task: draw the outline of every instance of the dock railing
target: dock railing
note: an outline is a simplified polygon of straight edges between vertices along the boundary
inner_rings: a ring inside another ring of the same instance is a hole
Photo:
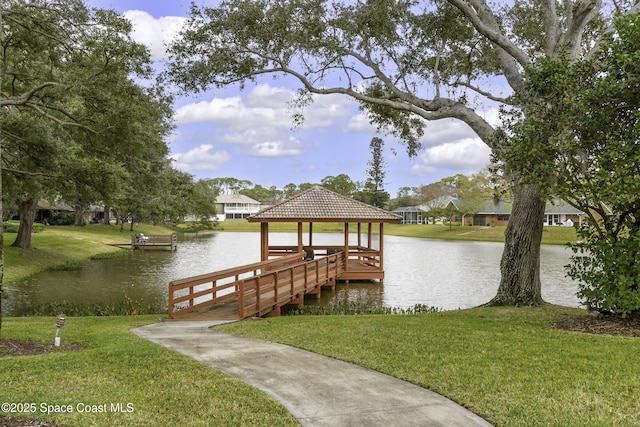
[[[236,297],[240,299],[240,288],[242,280],[271,271],[277,271],[303,262],[305,252],[301,252],[269,260],[232,268],[169,282],[168,309],[168,316],[172,319],[176,317],[225,300],[230,300]]]
[[[134,249],[142,247],[168,247],[172,250],[175,250],[177,247],[177,234],[165,235],[150,235],[136,234],[131,236],[131,245]]]
[[[321,286],[333,282],[344,270],[344,252],[339,252],[330,255],[257,275],[240,281],[239,286],[239,317],[243,318],[256,315],[262,316],[278,308],[283,305],[302,297],[306,294],[319,291]]]

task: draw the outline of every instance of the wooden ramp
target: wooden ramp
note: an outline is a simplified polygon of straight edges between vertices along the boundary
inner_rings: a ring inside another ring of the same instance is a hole
[[[250,317],[260,317],[280,314],[280,307],[289,304],[302,304],[306,294],[320,294],[321,286],[334,286],[336,279],[345,271],[345,258],[344,251],[311,260],[305,260],[305,251],[269,260],[212,273],[174,281],[169,284],[168,314],[170,319],[190,320],[221,319],[240,319]]]

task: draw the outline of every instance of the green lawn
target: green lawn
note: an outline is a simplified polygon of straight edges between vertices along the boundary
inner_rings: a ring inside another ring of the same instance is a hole
[[[0,357],[0,376],[2,383],[0,390],[0,402],[35,404],[35,412],[20,415],[71,426],[178,426],[275,426],[298,425],[295,420],[284,407],[262,392],[185,356],[151,343],[130,333],[130,328],[158,321],[157,316],[129,316],[125,317],[93,317],[69,318],[61,331],[63,347],[70,341],[84,345],[85,349],[78,351],[67,351],[35,356]],[[52,343],[55,332],[55,319],[46,317],[5,318],[2,327],[2,337]],[[46,415],[46,405],[71,406],[72,413]],[[106,404],[107,412],[80,412],[84,405],[96,405],[96,409]],[[111,412],[111,404],[121,404],[132,412]]]
[[[640,361],[640,339],[567,332],[550,327],[553,321],[568,317],[585,315],[583,310],[548,305],[541,308],[485,308],[418,315],[302,316],[273,318],[257,321],[245,321],[220,327],[221,331],[287,344],[350,362],[400,378],[438,392],[469,408],[499,426],[625,426],[640,425],[640,377],[637,372]]]
[[[244,321],[220,327],[222,331],[291,345],[374,369],[436,391],[467,407],[499,426],[634,426],[640,414],[640,377],[637,372],[640,355],[640,339],[567,332],[553,328],[550,323],[563,318],[584,315],[580,310],[548,305],[540,308],[485,308],[414,315],[300,316]],[[186,357],[137,337],[129,332],[130,328],[158,320],[152,316],[70,318],[61,331],[63,346],[70,341],[84,345],[84,349],[36,356],[0,357],[0,402],[36,403],[38,410],[32,417],[73,426],[130,426],[146,425],[183,426],[252,425],[256,426],[295,425],[295,420],[279,405],[263,393]],[[55,329],[53,317],[3,319],[2,337],[52,342]],[[63,405],[119,403],[132,404],[132,413],[73,413],[45,416],[40,411],[41,403]]]

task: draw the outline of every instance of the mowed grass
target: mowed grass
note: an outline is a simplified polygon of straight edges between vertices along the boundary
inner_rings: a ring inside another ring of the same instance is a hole
[[[106,226],[94,224],[82,227],[72,226],[47,226],[42,232],[32,234],[32,249],[23,249],[11,246],[16,237],[15,233],[4,233],[4,278],[3,283],[10,283],[53,268],[57,268],[83,262],[91,258],[117,256],[126,253],[130,248],[123,249],[114,245],[131,243],[131,234],[142,233],[149,235],[158,234],[171,234],[172,230],[164,227],[141,224],[135,227],[134,231],[130,231],[130,224],[127,224],[121,233],[119,226]]]
[[[415,315],[325,316],[303,316],[272,318],[256,321],[244,321],[219,327],[225,332],[283,343],[350,362],[403,379],[445,395],[499,426],[640,426],[640,374],[640,339],[569,332],[552,328],[551,323],[559,319],[584,315],[584,311],[551,305],[538,308],[485,308]]]
[[[71,342],[85,346],[81,351],[62,351],[34,356],[0,357],[0,402],[35,404],[35,412],[1,414],[48,421],[70,426],[180,426],[290,426],[298,424],[286,409],[266,394],[231,377],[175,352],[137,337],[128,329],[157,321],[157,316],[128,316],[124,317],[93,317],[69,318],[60,332],[63,350]],[[47,317],[25,318],[5,318],[2,325],[2,337],[53,344],[56,319]],[[46,414],[48,405],[71,406],[71,412]],[[111,403],[121,403],[123,408],[132,412],[112,412]],[[93,406],[97,409],[103,406],[107,412],[79,412]]]

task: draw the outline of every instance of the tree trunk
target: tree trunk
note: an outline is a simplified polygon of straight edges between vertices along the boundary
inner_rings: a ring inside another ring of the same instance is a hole
[[[84,206],[78,203],[74,205],[74,225],[79,226],[85,226],[86,224],[84,216]]]
[[[111,210],[110,206],[105,206],[104,208],[104,212],[103,225],[111,225],[110,210]]]
[[[542,304],[540,274],[540,249],[543,227],[543,217],[545,209],[545,202],[542,198],[540,186],[527,184],[514,186],[514,201],[510,218],[505,234],[505,244],[500,266],[501,272],[501,281],[496,295],[487,305],[533,306]]]
[[[31,236],[37,205],[37,200],[31,197],[22,197],[17,200],[19,212],[19,226],[16,238],[12,246],[19,247],[24,249],[31,248]]]

